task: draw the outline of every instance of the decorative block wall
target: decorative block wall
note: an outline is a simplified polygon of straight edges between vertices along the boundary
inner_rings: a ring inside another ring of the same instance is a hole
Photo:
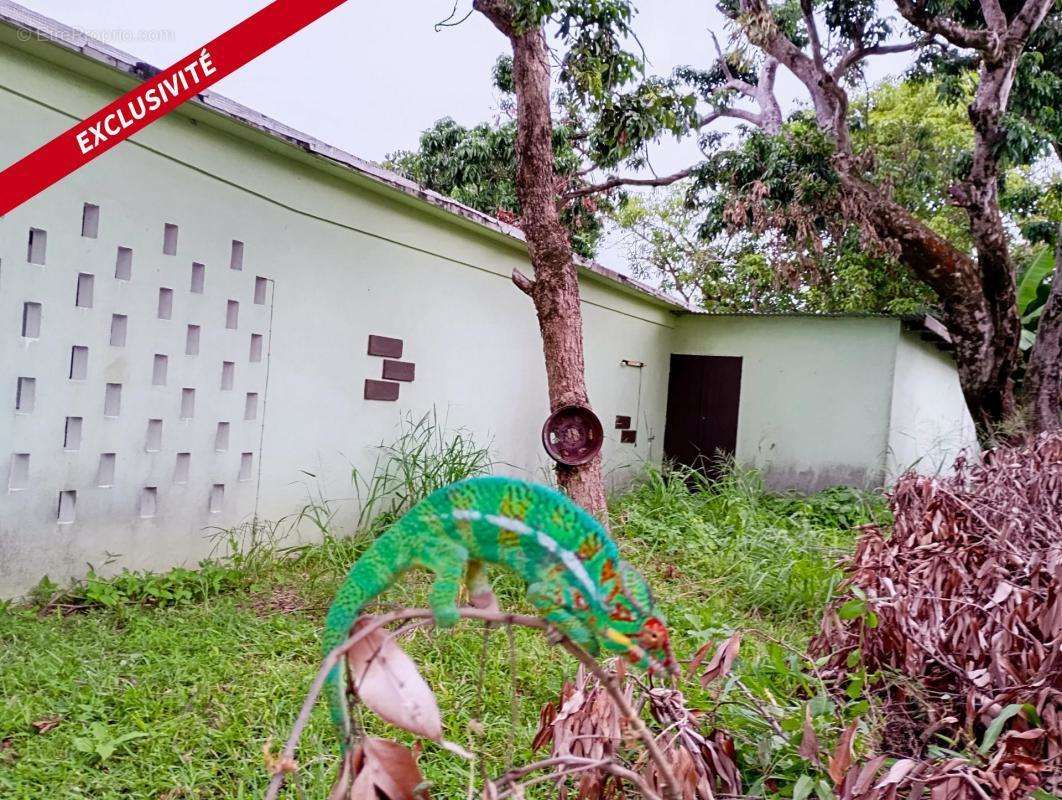
[[[0,368],[0,512],[6,526],[52,532],[38,546],[61,548],[84,527],[110,526],[144,536],[142,547],[150,547],[152,529],[182,527],[197,536],[207,528],[238,523],[254,505],[266,394],[266,357],[273,286],[269,276],[254,274],[254,243],[199,241],[176,221],[157,219],[154,233],[132,242],[112,232],[130,228],[109,219],[107,205],[85,202],[79,217],[41,219],[19,233],[5,219],[0,256],[0,332],[8,344]]]

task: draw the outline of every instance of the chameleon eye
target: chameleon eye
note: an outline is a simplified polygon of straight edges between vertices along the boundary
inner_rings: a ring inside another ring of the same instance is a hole
[[[647,628],[642,631],[639,636],[640,644],[647,649],[657,649],[660,645],[660,637],[658,632],[650,628]]]
[[[638,636],[639,642],[641,646],[647,649],[656,649],[665,645],[667,641],[667,635],[666,630],[659,620],[652,618],[646,622]]]

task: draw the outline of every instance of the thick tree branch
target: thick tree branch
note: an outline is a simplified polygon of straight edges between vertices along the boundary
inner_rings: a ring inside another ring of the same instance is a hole
[[[1040,432],[1062,428],[1062,227],[1060,227],[1055,256],[1055,270],[1049,295],[1038,325],[1037,336],[1030,355],[1026,381],[1026,395],[1034,431]]]
[[[927,46],[933,43],[935,37],[931,34],[918,40],[890,45],[877,45],[868,47],[858,46],[847,52],[840,60],[832,72],[833,77],[837,80],[843,78],[850,69],[857,63],[869,57],[907,52]]]
[[[607,191],[622,186],[644,186],[657,187],[670,185],[693,174],[694,168],[688,168],[670,175],[652,178],[619,177],[613,176],[602,182],[577,189],[562,195],[562,201],[568,201],[585,196]]]
[[[1053,5],[1053,0],[1027,0],[1006,31],[1003,44],[1004,53],[1008,57],[1015,58],[1019,56],[1028,38],[1041,24]]]
[[[982,14],[989,29],[994,33],[997,38],[1001,38],[1009,25],[1005,14],[998,0],[980,0]]]
[[[473,7],[489,19],[502,34],[510,38],[516,35],[513,18],[513,10],[508,0],[475,0]]]
[[[763,127],[764,120],[762,115],[748,110],[730,107],[718,108],[703,117],[698,121],[698,128],[702,128],[721,118],[730,118],[742,120],[758,127]]]
[[[743,28],[749,40],[783,65],[803,83],[811,98],[819,125],[832,136],[840,153],[849,153],[851,146],[847,122],[848,96],[831,73],[807,54],[782,32],[774,18],[772,10],[765,0],[740,0],[740,9],[752,20]]]
[[[515,286],[530,297],[533,297],[534,285],[534,281],[529,278],[517,269],[514,269],[511,275],[511,279]]]
[[[928,12],[925,7],[910,0],[896,0],[897,9],[906,20],[916,27],[924,31],[941,36],[954,45],[961,47],[987,51],[991,49],[994,36],[989,30],[967,28],[947,17]]]

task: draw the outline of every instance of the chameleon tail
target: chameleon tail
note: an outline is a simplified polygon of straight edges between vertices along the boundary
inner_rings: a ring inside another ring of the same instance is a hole
[[[386,589],[396,577],[410,567],[413,555],[409,540],[410,529],[401,520],[377,538],[353,565],[335,597],[327,615],[323,635],[323,653],[327,655],[346,640],[363,607]],[[346,681],[344,660],[329,673],[326,689],[333,722],[341,733],[344,750],[351,739],[352,733],[344,689]]]

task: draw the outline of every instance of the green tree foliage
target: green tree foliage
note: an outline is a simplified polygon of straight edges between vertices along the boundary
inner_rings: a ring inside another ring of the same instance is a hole
[[[773,135],[758,129],[745,130],[710,155],[690,180],[671,189],[664,197],[628,196],[613,217],[625,234],[630,261],[639,274],[709,310],[914,313],[934,306],[934,294],[889,252],[867,242],[841,207],[837,176],[832,167],[833,146],[808,114],[796,113]],[[949,188],[967,161],[973,136],[962,98],[954,100],[935,84],[921,79],[880,85],[867,94],[850,112],[854,152],[866,162],[875,182],[959,250],[969,252],[973,247],[965,214],[950,202]],[[1022,167],[1009,170],[1001,202],[1012,230],[1028,232],[1053,228],[1060,217],[1062,184],[1047,171]],[[1029,248],[1020,237],[1016,238],[1020,255]],[[967,92],[973,78],[966,75]]]
[[[965,90],[957,102],[946,101],[939,96],[937,84],[926,81],[907,81],[897,84],[887,82],[877,87],[854,109],[852,127],[858,151],[873,160],[875,182],[891,191],[894,198],[939,234],[965,252],[973,247],[965,214],[949,202],[948,190],[963,167],[973,143],[973,135],[965,107],[973,81],[972,76],[966,75]]]
[[[388,156],[385,166],[431,190],[439,192],[475,209],[519,226],[520,208],[516,193],[515,124],[510,119],[495,125],[484,123],[468,128],[449,118],[443,118],[422,134],[417,151],[399,151]],[[590,199],[566,206],[561,218],[570,233],[573,250],[584,257],[592,257],[601,238],[603,226],[597,201]],[[557,172],[573,184],[578,184],[577,173],[581,164],[580,156],[573,148],[570,127],[555,127],[553,138]],[[508,66],[503,64],[498,70],[503,78]]]
[[[838,246],[828,245],[815,255],[816,270],[812,272],[802,263],[779,263],[789,257],[783,248],[772,247],[762,236],[740,231],[731,234],[724,231],[708,240],[702,237],[710,211],[687,203],[688,186],[680,184],[656,195],[629,195],[613,217],[623,232],[632,268],[638,277],[655,282],[694,305],[716,312],[915,313],[932,305],[932,293],[893,259],[869,255],[859,247],[857,237],[843,238]]]

